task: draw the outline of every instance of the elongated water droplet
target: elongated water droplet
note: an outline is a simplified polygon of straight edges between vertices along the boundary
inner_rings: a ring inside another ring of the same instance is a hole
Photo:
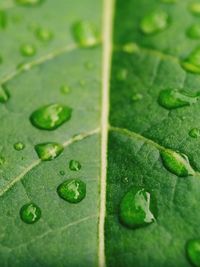
[[[180,108],[186,106],[188,106],[197,102],[199,98],[198,96],[190,96],[184,92],[180,92],[174,89],[167,89],[162,91],[161,91],[158,99],[158,103],[163,107],[170,110],[173,109]]]
[[[184,60],[181,63],[182,68],[187,71],[195,74],[200,74],[200,47],[197,47],[197,48],[193,50],[191,54]]]
[[[163,164],[167,170],[176,175],[180,177],[185,177],[196,174],[191,166],[187,156],[183,154],[180,154],[176,152],[169,149],[166,149],[160,152],[160,153],[163,163]]]
[[[123,44],[122,51],[129,54],[133,54],[139,52],[140,48],[139,49],[138,44],[134,43],[128,43],[124,45]]]
[[[53,34],[49,29],[43,28],[38,28],[35,32],[35,34],[38,40],[42,41],[43,42],[48,42],[53,39]]]
[[[93,47],[99,44],[100,41],[99,34],[95,26],[91,23],[87,21],[82,21],[75,23],[73,26],[72,31],[75,41],[82,47]]]
[[[142,20],[140,24],[140,28],[143,33],[146,34],[153,34],[164,30],[168,27],[169,23],[169,17],[167,13],[163,11],[156,11],[150,14],[145,16]]]
[[[7,25],[7,14],[4,12],[6,11],[0,10],[0,27],[1,29],[5,29]]]
[[[21,46],[20,50],[22,55],[26,57],[30,57],[35,55],[36,54],[36,50],[34,46],[30,44],[25,44]]]
[[[200,15],[200,3],[199,2],[196,2],[189,4],[188,8],[191,13],[195,15]]]
[[[9,99],[9,94],[6,87],[5,86],[1,86],[0,84],[0,103],[6,103]]]
[[[35,6],[40,4],[45,0],[15,0],[17,4],[27,6]]]
[[[63,145],[57,143],[49,142],[50,143],[45,143],[39,144],[35,146],[35,149],[37,153],[39,158],[43,161],[50,161],[56,158],[62,153],[64,149]]]
[[[82,181],[79,179],[70,179],[59,185],[59,186],[57,189],[58,195],[63,199],[71,203],[78,203],[84,199],[86,195],[86,184]]]
[[[189,240],[186,245],[186,253],[189,260],[193,266],[200,267],[200,239],[192,239],[194,240]]]
[[[144,189],[140,189],[132,187],[125,195],[122,199],[120,204],[119,215],[120,222],[127,227],[132,228],[136,228],[145,226],[154,222],[155,220],[156,207],[154,202],[152,201],[151,200],[151,196],[149,192],[148,192]]]
[[[14,144],[14,149],[18,151],[20,151],[24,149],[25,148],[25,144],[22,143],[22,142],[18,142]]]
[[[81,165],[79,161],[75,160],[71,160],[69,164],[69,166],[70,170],[75,171],[77,171],[81,169]]]
[[[70,87],[68,85],[64,85],[60,87],[60,90],[62,94],[68,94],[70,91]]]
[[[38,221],[41,217],[41,210],[36,204],[32,203],[28,203],[23,206],[22,207],[20,211],[20,216],[22,220],[23,221],[28,224],[32,224]]]
[[[49,130],[53,130],[57,128],[67,121],[71,118],[72,109],[66,106],[58,104],[51,104],[40,108],[34,112],[32,114],[30,118],[32,124],[36,127],[40,129]]]
[[[195,24],[191,26],[187,31],[187,36],[192,39],[200,39],[200,24]]]
[[[189,135],[189,136],[193,138],[197,138],[200,137],[200,129],[198,128],[194,128],[190,130]]]

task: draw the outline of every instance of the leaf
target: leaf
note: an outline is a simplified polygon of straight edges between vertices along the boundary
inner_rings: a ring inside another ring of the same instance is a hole
[[[80,1],[46,0],[42,1],[22,0],[13,1],[1,0],[0,5],[0,99],[1,128],[0,133],[0,196],[1,200],[0,217],[0,267],[41,267],[60,266],[75,267],[79,266],[120,267],[180,267],[198,266],[198,247],[200,235],[199,224],[200,183],[199,116],[199,64],[198,33],[188,35],[188,28],[198,22],[198,4],[193,4],[188,0],[181,1],[165,0],[116,0],[95,1],[89,0]],[[37,123],[33,123],[33,114],[37,114]],[[29,216],[31,211],[34,216],[42,215],[40,219]],[[68,189],[70,196],[66,195]]]

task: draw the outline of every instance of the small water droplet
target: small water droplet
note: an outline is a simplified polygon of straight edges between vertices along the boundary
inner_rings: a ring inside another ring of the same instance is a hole
[[[168,27],[169,23],[169,17],[167,13],[163,11],[156,11],[150,14],[145,16],[142,20],[140,24],[140,28],[143,33],[146,34],[153,34],[164,30]]]
[[[69,164],[69,166],[70,170],[75,171],[79,171],[81,169],[81,165],[79,161],[75,160],[71,160]]]
[[[139,51],[139,48],[137,44],[135,43],[128,43],[124,45],[123,46],[122,48],[123,52],[131,54],[136,53]]]
[[[26,57],[30,57],[35,55],[36,54],[36,50],[34,46],[30,44],[25,44],[21,46],[20,49],[22,55]]]
[[[127,79],[128,73],[127,69],[122,69],[118,70],[116,77],[118,81],[125,81]]]
[[[22,142],[18,142],[14,144],[14,149],[18,151],[20,151],[24,149],[25,148],[25,144],[22,143]]]
[[[196,15],[200,15],[200,3],[198,2],[193,2],[195,3],[190,3],[188,7],[189,11],[193,14]]]
[[[65,175],[65,171],[62,170],[59,172],[61,176],[64,176]]]
[[[35,6],[40,4],[45,0],[15,0],[17,4],[27,6]]]
[[[60,87],[60,90],[62,94],[68,94],[70,91],[70,87],[68,85],[64,85]]]
[[[189,72],[196,74],[200,74],[200,47],[197,47],[197,48],[193,50],[189,56],[181,62],[181,65],[183,69]]]
[[[200,39],[200,24],[195,24],[191,26],[187,31],[187,36],[192,39]]]
[[[195,173],[191,166],[187,156],[183,154],[180,154],[176,152],[169,149],[166,149],[160,152],[164,167],[169,171],[174,174],[180,177],[186,177],[192,175],[196,174]]]
[[[127,184],[129,183],[129,178],[127,177],[122,177],[121,180],[122,183]]]
[[[32,224],[38,221],[41,217],[41,210],[36,204],[32,203],[28,203],[23,206],[22,207],[20,210],[20,216],[22,220],[23,221],[28,224]]]
[[[0,11],[0,27],[1,29],[5,29],[7,25],[7,15],[5,11],[1,10]]]
[[[37,39],[43,42],[48,42],[53,39],[53,34],[49,29],[43,28],[37,28],[35,32]]]
[[[47,130],[53,130],[57,128],[67,121],[71,118],[72,109],[66,106],[59,104],[51,104],[40,108],[34,112],[32,114],[30,118],[32,124],[36,127],[40,129]]]
[[[200,267],[200,239],[191,239],[193,240],[189,240],[186,245],[186,253],[189,260],[193,266]]]
[[[134,101],[138,101],[143,99],[143,95],[139,93],[134,93],[132,97],[133,102]]]
[[[37,153],[39,158],[43,161],[50,161],[56,158],[62,153],[64,149],[63,145],[57,143],[49,142],[50,143],[45,143],[39,144],[35,146],[35,149]]]
[[[200,137],[200,129],[198,128],[194,128],[189,131],[189,136],[193,138],[197,138]]]
[[[2,85],[0,85],[0,103],[6,103],[9,99],[9,95],[8,91],[6,87]]]
[[[155,221],[155,217],[156,209],[155,202],[151,200],[151,196],[149,192],[148,192],[144,189],[140,189],[133,187],[124,195],[124,196],[121,201],[119,211],[119,218],[121,223],[125,226],[131,228],[136,228],[145,226],[150,224],[154,222]]]
[[[99,44],[100,42],[99,34],[95,26],[91,23],[87,21],[81,21],[74,24],[72,30],[73,36],[76,42],[82,47],[93,47]]]
[[[85,198],[86,194],[86,184],[82,181],[79,179],[70,179],[59,185],[59,186],[57,189],[58,195],[63,199],[71,203],[77,203],[81,201]]]
[[[6,161],[4,157],[2,156],[0,156],[0,166],[4,165]]]
[[[191,96],[184,92],[179,92],[178,90],[172,89],[168,89],[161,91],[158,99],[158,103],[163,107],[170,110],[183,107],[188,106],[197,102],[199,98],[198,96]]]

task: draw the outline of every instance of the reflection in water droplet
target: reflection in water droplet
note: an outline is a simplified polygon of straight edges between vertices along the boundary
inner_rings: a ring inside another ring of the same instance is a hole
[[[122,177],[121,180],[122,183],[127,184],[129,183],[129,178],[127,177]]]
[[[78,179],[70,179],[59,185],[59,186],[57,189],[58,195],[63,199],[71,203],[78,203],[84,199],[86,195],[86,184],[82,181]]]
[[[44,0],[15,0],[17,4],[27,6],[35,6],[42,3]]]
[[[25,144],[22,143],[22,142],[18,142],[14,144],[14,149],[18,151],[20,151],[24,149],[25,148]]]
[[[64,85],[60,87],[60,90],[62,94],[68,94],[70,91],[70,87],[68,85]]]
[[[65,171],[62,170],[59,172],[61,176],[64,176],[65,175]]]
[[[34,112],[32,114],[30,118],[32,124],[36,127],[40,129],[49,130],[53,130],[57,128],[67,121],[71,118],[72,109],[66,106],[58,104],[51,104],[40,108]]]
[[[198,2],[192,2],[194,3],[190,3],[188,7],[189,11],[193,14],[196,15],[200,15],[200,3]]]
[[[20,50],[22,55],[28,57],[34,56],[36,54],[36,50],[34,46],[30,44],[25,44],[21,46]]]
[[[146,34],[153,34],[164,30],[168,27],[169,23],[169,17],[167,13],[163,11],[156,11],[150,14],[145,16],[142,20],[140,24],[140,28],[143,33]]]
[[[194,175],[195,173],[191,166],[187,156],[183,154],[180,154],[176,152],[169,149],[166,149],[160,152],[164,167],[169,171],[174,174],[180,177],[186,177],[190,175]]]
[[[50,161],[56,158],[63,152],[64,148],[61,144],[50,142],[52,143],[48,142],[50,143],[45,143],[39,144],[35,146],[35,149],[37,153],[39,158],[43,161]]]
[[[200,39],[200,24],[195,24],[191,26],[187,31],[187,36],[192,39]]]
[[[99,44],[100,42],[99,34],[96,28],[92,23],[85,21],[81,21],[74,24],[72,30],[73,36],[76,42],[82,47],[93,47]]]
[[[161,91],[158,99],[158,103],[163,107],[170,110],[173,109],[180,108],[186,106],[188,106],[197,102],[199,98],[198,96],[190,96],[184,92],[180,92],[174,89],[167,89],[162,91]]]
[[[191,239],[193,240],[189,240],[186,245],[186,254],[189,260],[193,266],[200,267],[200,239]]]
[[[69,164],[69,166],[70,170],[75,171],[77,171],[81,169],[81,165],[79,161],[75,160],[71,160]]]
[[[189,135],[189,136],[193,138],[197,138],[200,137],[200,129],[198,128],[194,128],[190,130]]]
[[[144,189],[140,189],[133,187],[124,195],[124,196],[121,201],[119,211],[119,218],[121,223],[125,226],[131,228],[136,228],[145,226],[150,224],[154,222],[155,220],[156,208],[155,201],[152,201],[150,193],[148,192]]]
[[[7,14],[4,12],[6,11],[0,10],[0,29],[5,29],[7,25]]]
[[[9,99],[9,94],[6,87],[2,85],[0,85],[0,103],[6,103]]]
[[[181,63],[181,65],[183,68],[185,70],[192,73],[200,74],[200,47],[197,47],[197,48],[193,50],[189,56],[184,60]]]
[[[40,28],[36,29],[35,33],[38,40],[45,42],[48,42],[53,39],[53,33],[49,30],[45,28]]]
[[[25,204],[21,209],[20,212],[20,216],[22,220],[23,221],[28,224],[32,224],[38,221],[41,217],[41,210],[36,204],[32,203],[27,203],[29,204]]]

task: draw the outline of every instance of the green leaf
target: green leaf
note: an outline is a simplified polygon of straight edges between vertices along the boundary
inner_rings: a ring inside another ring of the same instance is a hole
[[[199,3],[188,0],[103,0],[66,1],[62,0],[1,0],[0,5],[0,114],[1,118],[0,145],[0,267],[7,267],[105,267],[179,267],[200,266],[199,244],[200,240],[199,220],[200,186],[200,153],[199,144],[200,118],[199,97],[200,89],[199,60],[200,56],[198,34],[188,30],[199,23]]]

